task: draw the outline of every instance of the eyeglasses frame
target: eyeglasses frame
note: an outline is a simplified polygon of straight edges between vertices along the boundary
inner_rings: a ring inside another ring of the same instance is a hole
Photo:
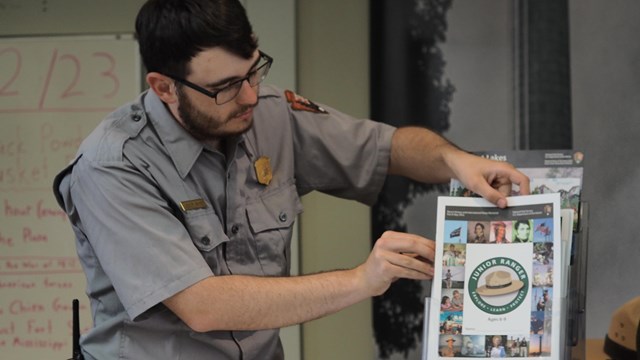
[[[218,94],[246,81],[252,86],[256,86],[262,82],[266,76],[273,62],[273,58],[259,49],[259,57],[254,65],[256,69],[248,71],[247,75],[242,78],[235,80],[219,90],[213,91],[208,90],[183,78],[167,74],[164,75],[200,93],[213,99],[217,105],[222,105],[227,103],[236,98],[240,91],[241,87],[238,87],[238,91],[235,95],[225,102],[219,103],[217,98]],[[264,75],[255,85],[251,85],[249,78],[260,70],[266,66],[267,68]],[[262,59],[266,60],[261,66],[257,66]]]

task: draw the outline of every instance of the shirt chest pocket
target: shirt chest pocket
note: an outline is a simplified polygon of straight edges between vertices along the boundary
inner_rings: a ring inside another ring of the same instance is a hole
[[[261,196],[257,201],[247,206],[247,214],[252,234],[254,238],[258,258],[265,275],[280,276],[288,275],[289,273],[291,259],[290,252],[291,238],[293,234],[293,225],[298,214],[302,212],[302,206],[294,184],[286,184]]]
[[[205,260],[211,268],[215,275],[219,275],[223,273],[223,264],[221,244],[230,241],[223,229],[218,217],[212,209],[205,209],[203,210],[189,211],[185,213],[184,223],[193,243],[200,252]]]

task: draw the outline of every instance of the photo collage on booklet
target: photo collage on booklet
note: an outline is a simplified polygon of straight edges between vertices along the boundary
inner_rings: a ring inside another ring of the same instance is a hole
[[[439,314],[438,352],[439,357],[486,358],[501,357],[510,358],[533,357],[545,357],[551,355],[552,309],[554,289],[554,235],[553,203],[531,205],[510,210],[460,207],[447,207],[444,219],[442,251],[436,259],[441,259],[441,276],[439,287]]]

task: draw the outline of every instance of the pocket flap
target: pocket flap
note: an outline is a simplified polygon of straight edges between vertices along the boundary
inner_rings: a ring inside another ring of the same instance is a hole
[[[293,223],[297,215],[302,212],[302,206],[294,184],[288,184],[277,189],[262,196],[257,202],[247,205],[247,211],[250,224],[253,231],[257,233],[267,230],[290,227]]]
[[[216,214],[212,209],[207,211],[185,213],[185,225],[190,235],[195,246],[201,251],[207,252],[210,251],[222,243],[229,241]]]

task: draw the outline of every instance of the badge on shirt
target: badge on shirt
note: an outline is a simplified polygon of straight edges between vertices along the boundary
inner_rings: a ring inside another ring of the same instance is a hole
[[[288,102],[290,103],[293,110],[299,110],[311,112],[316,113],[329,114],[325,109],[321,107],[309,100],[289,90],[285,90],[285,95]]]
[[[206,202],[202,199],[193,199],[195,200],[182,201],[180,202],[180,206],[182,210],[186,212],[186,211],[202,209],[208,208]]]
[[[254,164],[258,181],[259,183],[264,185],[268,185],[272,179],[272,172],[270,164],[270,157],[262,156],[256,160]]]

